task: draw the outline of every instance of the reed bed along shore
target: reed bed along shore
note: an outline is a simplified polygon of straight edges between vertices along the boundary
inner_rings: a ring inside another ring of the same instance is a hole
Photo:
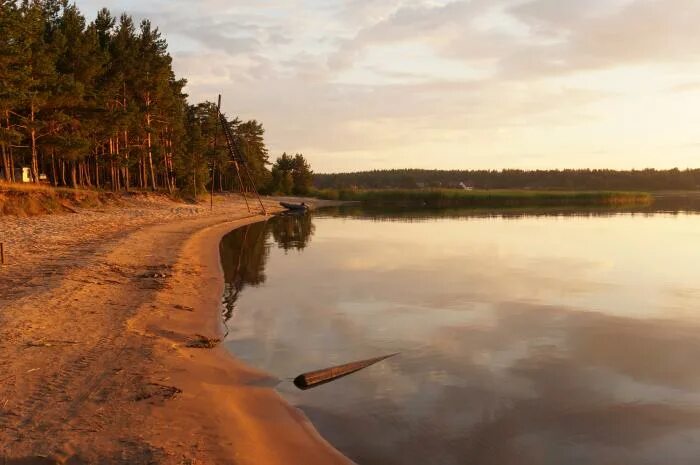
[[[606,206],[629,205],[650,205],[653,201],[653,197],[650,193],[640,192],[598,191],[545,191],[523,190],[471,190],[449,189],[387,189],[365,190],[328,190],[315,190],[314,195],[323,199],[350,201],[357,201],[370,205],[421,205],[433,207],[522,207],[545,206]]]

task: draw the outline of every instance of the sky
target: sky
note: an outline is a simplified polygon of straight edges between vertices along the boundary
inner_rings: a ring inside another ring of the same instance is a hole
[[[166,37],[178,76],[186,78],[191,102],[214,100],[223,93],[223,109],[227,114],[262,121],[273,159],[284,151],[305,154],[316,172],[338,172],[392,168],[464,169],[633,168],[700,167],[700,0],[196,0],[77,0],[77,4],[90,20],[103,5],[115,13],[128,12],[136,18],[149,18]]]

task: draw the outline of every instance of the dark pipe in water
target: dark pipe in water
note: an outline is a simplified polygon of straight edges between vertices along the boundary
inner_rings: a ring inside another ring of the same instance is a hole
[[[305,373],[298,376],[293,381],[296,387],[302,390],[306,390],[338,379],[351,374],[394,356],[399,354],[395,353],[389,355],[340,365],[324,369]]]

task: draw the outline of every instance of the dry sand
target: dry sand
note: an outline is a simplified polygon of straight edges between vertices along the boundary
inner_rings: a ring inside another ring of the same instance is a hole
[[[269,386],[269,376],[248,367],[231,357],[221,346],[206,350],[187,347],[201,335],[213,339],[220,337],[219,302],[223,287],[218,248],[220,238],[233,228],[266,218],[259,216],[250,217],[241,199],[218,198],[213,214],[204,206],[190,206],[161,199],[131,199],[126,205],[76,213],[28,218],[0,217],[0,242],[5,242],[9,264],[0,268],[0,463],[19,464],[87,463],[92,464],[345,464],[350,463],[319,436],[303,415],[283,401]],[[267,200],[270,210],[278,209],[275,201]]]

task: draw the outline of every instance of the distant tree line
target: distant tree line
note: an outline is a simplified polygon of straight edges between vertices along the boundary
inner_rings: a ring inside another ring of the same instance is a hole
[[[566,170],[536,170],[532,171],[520,170],[439,170],[398,169],[332,174],[314,174],[314,186],[319,189],[344,189],[359,188],[370,189],[393,188],[452,188],[497,189],[616,190],[693,190],[700,189],[700,169],[681,170],[677,169],[663,170],[650,169],[623,171],[588,169]]]
[[[137,25],[127,13],[115,18],[107,9],[100,10],[94,21],[88,22],[76,6],[67,0],[0,0],[0,179],[17,182],[21,168],[29,168],[30,182],[46,182],[58,186],[108,188],[116,191],[135,189],[201,192],[206,189],[229,190],[237,188],[237,175],[229,156],[218,120],[218,109],[212,102],[189,104],[184,89],[186,81],[175,76],[165,39],[147,19]],[[256,184],[264,191],[275,190],[262,124],[255,120],[245,121],[228,117],[227,122],[235,139],[234,145],[245,157]]]

